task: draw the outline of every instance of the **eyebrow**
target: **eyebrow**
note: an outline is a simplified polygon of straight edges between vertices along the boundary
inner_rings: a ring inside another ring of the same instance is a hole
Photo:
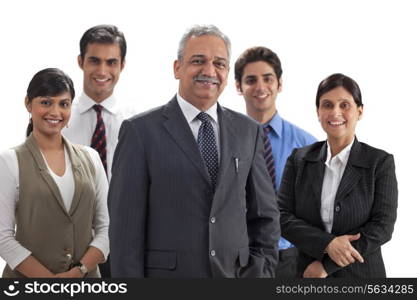
[[[262,77],[272,77],[276,76],[272,73],[264,73],[266,74],[261,74]],[[258,76],[254,74],[248,74],[250,75],[246,75],[245,78],[253,78]]]
[[[191,56],[190,59],[195,58],[205,58],[206,56],[202,54],[195,54]]]
[[[351,99],[342,98],[335,100],[338,102],[344,101],[348,101],[353,100],[354,102],[354,99]],[[331,101],[333,100],[326,98],[324,98],[319,101]]]
[[[207,56],[203,54],[195,54],[191,56],[190,59],[195,58],[206,58]],[[213,58],[216,60],[222,60],[227,61],[227,59],[222,57],[216,56]]]
[[[57,96],[40,96],[41,99],[44,99],[51,100]],[[61,99],[56,99],[59,101],[71,101],[71,99],[69,98],[65,98]]]
[[[94,56],[90,56],[86,58],[89,60],[96,60],[100,61],[103,60],[102,58]],[[104,60],[108,62],[111,61],[117,61],[120,59],[116,58],[107,58],[109,59],[104,59]]]

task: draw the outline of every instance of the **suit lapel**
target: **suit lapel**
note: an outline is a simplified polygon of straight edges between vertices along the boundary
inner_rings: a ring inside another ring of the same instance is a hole
[[[69,217],[68,213],[66,209],[59,190],[58,187],[50,174],[47,166],[32,133],[27,139],[26,144],[34,159],[40,171],[41,176],[44,180],[52,193],[52,194],[57,201],[59,205],[66,215]]]
[[[74,181],[74,194],[72,202],[70,207],[69,214],[71,216],[73,215],[80,202],[82,193],[82,189],[83,185],[82,182],[81,163],[80,159],[77,154],[74,150],[73,146],[64,138],[64,143],[68,153],[70,161],[71,161]]]
[[[168,132],[175,142],[185,154],[187,158],[191,161],[198,170],[199,173],[204,177],[208,184],[212,185],[211,184],[209,177],[208,171],[204,163],[199,150],[197,143],[187,122],[178,104],[176,97],[174,97],[165,107],[163,114],[167,119],[164,123],[164,127]]]
[[[236,136],[234,128],[234,123],[232,119],[232,115],[228,111],[224,109],[218,104],[218,112],[220,139],[220,159],[218,179],[217,182],[219,183],[224,182],[223,178],[225,175],[229,165],[233,159],[232,155],[236,155],[233,150],[236,146]]]
[[[321,199],[322,187],[324,176],[325,165],[324,164],[327,152],[327,144],[324,142],[322,146],[317,149],[315,152],[309,153],[306,159],[311,166],[310,168],[312,172],[309,174],[313,174],[310,179],[312,190],[315,200],[315,204],[320,211],[321,205]]]
[[[358,170],[356,166],[363,167],[362,159],[360,151],[361,146],[355,137],[355,140],[352,146],[347,164],[345,169],[336,194],[335,202],[343,200],[355,186],[361,178],[362,174]]]

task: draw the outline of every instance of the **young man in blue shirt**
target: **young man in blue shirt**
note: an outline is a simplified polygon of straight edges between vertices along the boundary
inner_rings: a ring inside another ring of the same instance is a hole
[[[266,159],[268,171],[275,189],[278,190],[287,159],[294,148],[303,147],[317,141],[312,135],[293,124],[283,119],[278,113],[276,106],[276,98],[282,87],[282,82],[281,78],[282,72],[281,63],[277,55],[270,49],[263,47],[254,47],[246,50],[238,59],[235,64],[235,80],[237,90],[245,98],[247,114],[252,118],[261,123],[264,128],[265,159]],[[278,267],[276,271],[276,277],[295,277],[297,260],[297,251],[293,244],[281,237],[278,244],[279,252],[279,260]]]

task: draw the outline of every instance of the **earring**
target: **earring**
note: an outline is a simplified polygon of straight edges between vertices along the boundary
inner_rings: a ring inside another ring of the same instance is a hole
[[[29,123],[32,124],[33,123],[32,118],[32,116],[30,112],[29,115]]]

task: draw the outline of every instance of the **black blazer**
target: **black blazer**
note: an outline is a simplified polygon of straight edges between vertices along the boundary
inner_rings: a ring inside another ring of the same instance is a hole
[[[166,105],[124,121],[121,128],[113,166],[109,195],[111,262],[112,276],[120,277],[270,277],[274,275],[277,258],[276,246],[280,233],[277,200],[268,174],[263,156],[262,130],[258,124],[243,115],[218,106],[220,145],[220,162],[217,188],[213,194],[208,173],[191,130],[175,98]]]
[[[327,145],[325,141],[319,142],[303,148],[295,149],[288,159],[278,194],[281,218],[282,235],[297,246],[299,250],[298,276],[302,276],[305,269],[312,261],[317,260],[321,261],[330,277],[386,277],[385,269],[380,246],[390,240],[393,231],[396,218],[397,200],[398,195],[394,161],[393,156],[383,151],[360,142],[355,138],[344,173],[337,191],[334,206],[334,220],[331,234],[326,232],[320,215],[321,199],[321,194],[327,154]],[[364,257],[365,263],[356,262],[343,268],[333,262],[324,250],[334,237],[347,234],[355,234],[360,232],[361,236],[359,240],[352,242],[353,247]]]

